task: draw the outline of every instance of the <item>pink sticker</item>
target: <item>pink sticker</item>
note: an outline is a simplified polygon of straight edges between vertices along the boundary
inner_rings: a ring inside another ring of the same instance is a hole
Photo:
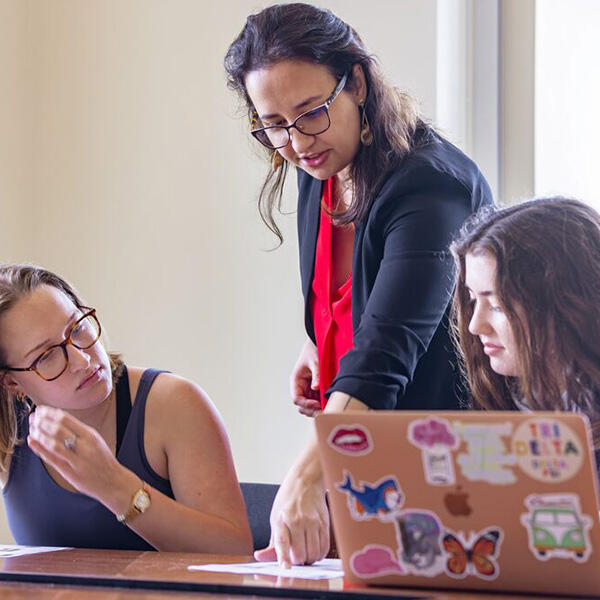
[[[451,452],[458,447],[459,440],[453,432],[450,424],[444,419],[432,418],[417,420],[409,424],[409,441],[422,450],[423,467],[426,481],[433,485],[455,485],[455,476]]]
[[[329,436],[328,441],[329,445],[337,451],[347,455],[356,456],[365,455],[372,451],[373,447],[373,443],[370,433],[363,425],[356,424],[350,425],[339,425],[334,428]]]
[[[350,567],[354,574],[362,578],[370,578],[385,575],[404,575],[404,571],[398,562],[392,550],[388,547],[380,545],[370,544],[352,554],[350,561]]]
[[[422,448],[432,448],[436,445],[442,445],[451,449],[457,446],[457,437],[452,433],[450,424],[444,419],[433,418],[415,421],[410,424],[409,437],[412,443]]]

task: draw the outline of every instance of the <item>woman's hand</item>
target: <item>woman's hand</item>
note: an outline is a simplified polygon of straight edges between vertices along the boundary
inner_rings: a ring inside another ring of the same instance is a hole
[[[284,479],[274,501],[270,516],[271,538],[267,548],[255,552],[255,559],[261,561],[277,560],[283,567],[314,563],[328,554],[330,542],[329,515],[325,500],[325,491],[315,432],[313,431],[309,442]]]
[[[32,451],[51,467],[79,492],[94,498],[111,509],[113,504],[126,509],[139,481],[129,470],[119,464],[103,438],[97,431],[81,422],[63,410],[47,406],[38,406],[29,418],[29,434],[27,442]]]
[[[276,496],[271,512],[270,520],[271,528],[271,539],[268,547],[255,552],[255,559],[259,561],[278,561],[280,565],[288,567],[293,564],[308,564],[318,561],[328,554],[330,546],[330,535],[329,514],[325,499],[325,488],[314,428],[309,442],[286,476]],[[346,411],[361,412],[369,410],[368,406],[356,398],[342,392],[336,391],[331,395],[325,412],[337,413]]]
[[[321,410],[319,387],[319,365],[317,349],[311,339],[307,339],[303,346],[300,354],[290,378],[290,390],[293,401],[301,414],[308,416],[313,416]]]
[[[328,509],[325,500],[325,491],[321,481],[309,483],[299,477],[292,476],[290,471],[279,489],[271,511],[271,539],[268,547],[255,552],[255,559],[259,561],[270,561],[277,560],[281,566],[287,568],[292,565],[310,564],[319,560],[327,555],[330,545],[330,530]]]

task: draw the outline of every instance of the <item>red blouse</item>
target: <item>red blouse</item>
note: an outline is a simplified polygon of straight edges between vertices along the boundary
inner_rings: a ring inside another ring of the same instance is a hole
[[[332,268],[334,260],[332,249],[332,242],[334,226],[323,206],[331,210],[333,203],[333,179],[328,179],[323,186],[322,204],[318,237],[316,247],[315,266],[312,287],[312,312],[319,363],[319,381],[321,408],[325,407],[327,400],[325,393],[337,374],[341,357],[353,347],[353,338],[351,307],[351,273],[343,285],[337,289],[332,289]]]

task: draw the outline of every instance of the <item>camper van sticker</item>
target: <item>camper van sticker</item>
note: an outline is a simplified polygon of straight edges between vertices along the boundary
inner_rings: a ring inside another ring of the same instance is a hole
[[[360,482],[359,486],[353,485],[352,476],[348,471],[344,471],[345,481],[335,484],[339,490],[347,494],[348,504],[351,516],[356,520],[369,520],[375,518],[381,521],[391,521],[398,512],[404,501],[404,497],[397,480],[394,476],[385,477],[373,483]]]
[[[341,453],[353,456],[358,456],[367,454],[372,451],[373,447],[372,437],[368,430],[362,425],[355,424],[353,425],[339,425],[334,428],[328,438],[328,443],[332,448]]]
[[[588,516],[582,514],[578,496],[573,494],[542,494],[528,496],[524,502],[529,512],[521,515],[521,522],[527,529],[529,547],[534,556],[543,561],[553,558],[573,559],[578,562],[583,562],[587,561],[591,552],[591,546],[589,538],[589,530],[592,524],[592,519]]]
[[[526,474],[537,480],[550,483],[556,483],[566,481],[575,475],[582,466],[584,457],[584,446],[579,438],[570,427],[563,422],[550,418],[540,417],[526,420],[518,426],[512,439],[512,450],[519,466]]]
[[[442,540],[442,544],[447,556],[445,568],[447,575],[454,578],[463,578],[469,575],[474,575],[482,579],[491,580],[496,578],[500,572],[496,560],[499,554],[503,534],[501,528],[493,527],[475,534],[471,533],[468,540],[461,533],[445,532]]]
[[[368,578],[377,577],[383,575],[402,575],[406,574],[397,560],[392,549],[386,546],[373,544],[369,544],[352,554],[350,560],[350,570],[357,576],[361,578]]]
[[[444,571],[444,560],[441,543],[443,528],[437,516],[430,511],[415,509],[404,510],[396,517],[395,522],[399,546],[400,562],[408,573],[432,577],[438,575]]]
[[[432,417],[424,420],[416,420],[410,423],[408,431],[408,438],[410,442],[421,449],[425,478],[428,483],[434,485],[455,485],[455,476],[451,452],[458,447],[458,439],[452,431],[448,421]]]

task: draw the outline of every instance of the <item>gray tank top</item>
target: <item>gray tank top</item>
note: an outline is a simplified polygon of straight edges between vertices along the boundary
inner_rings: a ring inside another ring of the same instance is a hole
[[[8,480],[3,490],[3,494],[9,527],[17,544],[44,546],[61,546],[112,549],[155,550],[152,546],[128,527],[118,522],[114,514],[96,500],[83,494],[69,491],[58,485],[51,477],[40,459],[32,452],[25,441],[15,447],[11,462]],[[144,426],[146,399],[154,380],[162,371],[148,369],[142,375],[133,406],[130,397],[128,376],[126,366],[116,385],[117,413],[117,439],[116,456],[118,461],[153,487],[169,497],[174,498],[170,482],[157,474],[148,463],[144,446]],[[18,404],[18,427],[19,439],[26,440],[28,432],[28,415],[22,404]]]

